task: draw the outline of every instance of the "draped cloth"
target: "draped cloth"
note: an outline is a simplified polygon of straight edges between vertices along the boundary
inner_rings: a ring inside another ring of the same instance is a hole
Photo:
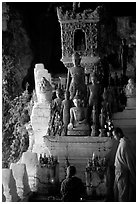
[[[136,153],[135,149],[132,145],[130,140],[127,138],[124,137],[120,139],[120,142],[116,153],[115,162],[115,183],[114,187],[115,197],[115,201],[125,202],[129,202],[136,201]]]

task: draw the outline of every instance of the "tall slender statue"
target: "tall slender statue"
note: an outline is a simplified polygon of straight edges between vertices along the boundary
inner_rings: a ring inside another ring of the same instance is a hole
[[[62,102],[62,107],[63,121],[63,129],[62,136],[68,135],[67,134],[67,127],[70,121],[70,113],[71,101],[69,99],[69,92],[65,92],[65,98]]]
[[[91,116],[93,107],[95,106],[96,111],[99,116],[101,108],[101,103],[102,97],[101,99],[102,92],[102,88],[100,84],[98,82],[97,77],[94,72],[93,74],[92,72],[91,77],[91,84],[88,85],[89,91],[89,120],[91,120]]]
[[[73,67],[69,68],[68,72],[67,85],[67,91],[71,92],[70,93],[70,100],[71,100],[75,97],[77,90],[81,98],[79,99],[85,100],[87,96],[87,87],[85,83],[85,77],[84,68],[80,66],[81,59],[80,55],[76,52],[72,55],[73,66],[74,65]]]
[[[120,58],[121,66],[123,71],[123,75],[126,76],[127,65],[128,53],[128,45],[126,43],[126,39],[124,39],[126,38],[122,39],[122,43],[121,47]]]

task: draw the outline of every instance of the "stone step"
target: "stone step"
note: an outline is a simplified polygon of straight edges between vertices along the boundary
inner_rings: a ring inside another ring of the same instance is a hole
[[[126,109],[122,112],[114,113],[113,118],[114,119],[120,120],[121,119],[131,119],[129,118],[135,119],[136,117],[136,109],[135,108],[131,108],[131,109],[128,108]]]
[[[53,196],[48,195],[50,196],[46,195],[37,194],[35,195],[34,193],[34,195],[30,197],[29,202],[62,202],[61,197],[61,195],[55,196],[51,195]],[[101,197],[98,197],[96,201],[96,197],[95,199],[93,198],[91,198],[88,196],[81,202],[104,202],[106,201],[105,198]]]
[[[135,118],[131,119],[133,118],[128,119],[130,118],[124,119],[120,118],[122,119],[113,119],[113,122],[114,126],[126,127],[130,126],[128,127],[134,126],[135,128],[136,124],[136,119]]]

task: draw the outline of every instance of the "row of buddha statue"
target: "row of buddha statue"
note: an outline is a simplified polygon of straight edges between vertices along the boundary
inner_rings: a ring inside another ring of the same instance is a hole
[[[48,134],[51,135],[59,135],[88,136],[92,135],[93,136],[99,136],[99,134],[103,136],[107,135],[108,130],[102,131],[99,130],[106,129],[105,126],[108,118],[109,121],[110,114],[108,106],[102,107],[102,101],[104,100],[102,95],[104,90],[98,81],[95,73],[90,74],[91,83],[86,85],[85,82],[85,77],[84,68],[80,66],[81,57],[76,51],[72,56],[72,61],[74,66],[68,69],[68,73],[66,90],[63,97],[63,90],[60,88],[57,89],[55,98],[53,98],[51,106],[51,115]]]
[[[64,91],[60,88],[57,89],[55,93],[56,94],[52,101],[51,106],[51,116],[49,124],[48,134],[53,136],[57,135],[90,136],[112,136],[111,131],[113,127],[111,118],[113,112],[118,112],[121,106],[121,112],[125,108],[126,100],[126,95],[124,92],[124,87],[118,88],[113,86],[105,87],[101,84],[97,76],[93,71],[90,75],[90,83],[85,84],[85,77],[84,68],[80,66],[81,57],[76,51],[72,56],[73,67],[68,68],[68,74],[67,79],[66,90]]]

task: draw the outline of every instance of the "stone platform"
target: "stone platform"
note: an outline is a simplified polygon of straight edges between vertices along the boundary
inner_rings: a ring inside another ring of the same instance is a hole
[[[112,139],[107,137],[95,137],[87,136],[83,137],[77,136],[60,136],[52,138],[47,136],[44,136],[44,142],[46,147],[48,148],[52,155],[57,155],[59,160],[59,179],[60,181],[65,178],[65,168],[66,158],[68,158],[70,164],[75,166],[77,170],[77,174],[85,183],[85,176],[84,174],[86,166],[88,159],[92,157],[93,152],[102,157],[104,157],[110,150],[112,146]]]

